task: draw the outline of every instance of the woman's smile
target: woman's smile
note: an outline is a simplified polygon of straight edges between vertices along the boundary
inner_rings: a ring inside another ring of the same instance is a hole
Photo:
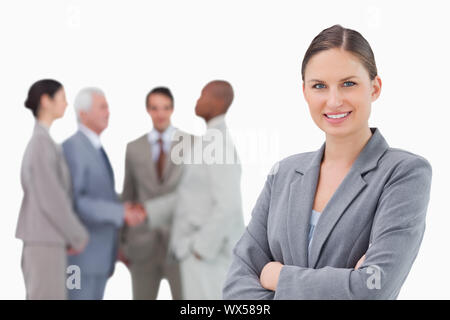
[[[332,113],[327,113],[323,114],[324,118],[330,123],[332,124],[336,124],[344,122],[347,118],[348,119],[352,111],[348,111],[350,112]]]

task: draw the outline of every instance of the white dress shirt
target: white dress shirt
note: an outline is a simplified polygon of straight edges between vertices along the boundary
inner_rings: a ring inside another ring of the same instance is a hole
[[[160,152],[160,147],[158,141],[161,136],[163,143],[163,149],[167,156],[168,152],[169,153],[172,141],[173,135],[175,134],[176,128],[171,125],[169,125],[169,126],[165,131],[161,133],[155,129],[152,129],[148,134],[148,140],[151,147],[152,159],[155,163],[158,160]]]
[[[100,136],[90,129],[81,123],[79,123],[79,130],[87,137],[94,147],[95,149],[99,150],[102,146],[100,139]]]

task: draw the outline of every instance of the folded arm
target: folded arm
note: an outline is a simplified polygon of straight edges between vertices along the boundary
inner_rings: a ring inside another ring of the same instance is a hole
[[[252,212],[252,218],[247,227],[243,235],[234,248],[232,261],[223,290],[223,299],[242,299],[259,300],[264,299],[269,300],[274,298],[274,292],[266,289],[262,287],[260,282],[259,277],[264,266],[271,261],[273,261],[267,237],[267,218],[270,204],[271,190],[273,175],[270,174]]]
[[[380,198],[372,227],[371,244],[365,255],[364,261],[358,269],[325,267],[320,269],[313,269],[286,265],[281,269],[274,299],[391,299],[396,297],[409,272],[418,252],[424,234],[426,210],[428,205],[431,182],[431,168],[427,161],[420,158],[415,158],[399,165],[386,186]]]

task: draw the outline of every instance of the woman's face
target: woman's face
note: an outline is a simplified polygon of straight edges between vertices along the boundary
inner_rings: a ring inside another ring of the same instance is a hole
[[[61,87],[55,94],[53,98],[54,102],[54,109],[55,113],[54,113],[56,118],[60,118],[64,115],[66,108],[68,104],[66,99],[65,90]]]
[[[336,48],[323,51],[313,56],[309,61],[305,69],[303,88],[304,95],[309,107],[311,115],[316,125],[329,136],[343,137],[362,132],[368,128],[368,121],[371,110],[371,103],[378,98],[381,88],[381,79],[377,76],[374,80],[370,80],[369,73],[358,58],[348,51]]]
[[[51,99],[47,94],[43,96],[41,101],[41,105],[45,111],[46,112],[50,114],[53,119],[57,119],[62,117],[64,115],[67,105],[67,103],[64,88],[60,88],[54,95]]]

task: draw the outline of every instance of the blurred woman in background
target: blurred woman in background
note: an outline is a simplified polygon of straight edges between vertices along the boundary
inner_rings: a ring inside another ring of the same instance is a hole
[[[32,136],[26,148],[21,167],[21,182],[24,194],[20,211],[16,232],[16,237],[23,240],[22,260],[21,265],[25,282],[27,299],[67,299],[66,280],[67,254],[76,254],[82,251],[88,240],[88,234],[73,211],[70,190],[70,176],[60,146],[56,145],[49,133],[52,123],[63,116],[67,106],[64,88],[60,83],[54,80],[46,79],[35,82],[29,90],[25,107],[31,110],[36,120]]]

